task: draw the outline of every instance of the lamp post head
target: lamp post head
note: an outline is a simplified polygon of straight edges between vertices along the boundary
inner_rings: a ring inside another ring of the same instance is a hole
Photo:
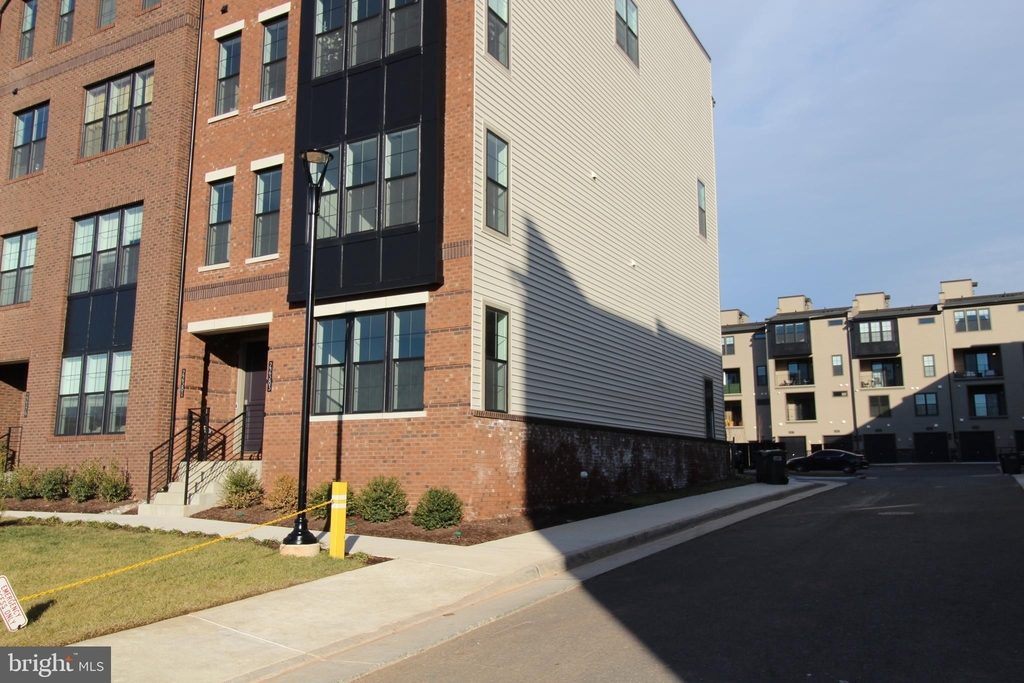
[[[325,178],[327,166],[334,157],[330,152],[318,149],[310,149],[301,153],[300,156],[303,160],[309,186],[317,193],[322,188]]]

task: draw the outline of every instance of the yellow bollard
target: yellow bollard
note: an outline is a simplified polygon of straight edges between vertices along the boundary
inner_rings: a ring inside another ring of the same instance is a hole
[[[347,505],[347,482],[332,482],[331,527],[329,554],[334,558],[345,558],[345,544]]]

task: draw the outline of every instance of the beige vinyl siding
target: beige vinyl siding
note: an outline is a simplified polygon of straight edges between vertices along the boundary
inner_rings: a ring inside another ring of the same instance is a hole
[[[472,405],[483,407],[483,310],[488,305],[510,312],[510,413],[704,436],[704,378],[712,379],[716,394],[716,434],[723,438],[716,205],[710,62],[670,0],[644,0],[639,3],[639,69],[615,43],[615,2],[543,3],[536,0],[510,0],[509,69],[492,58],[486,51],[486,0],[477,0],[475,102],[474,375]],[[509,143],[509,237],[484,227],[487,130]],[[697,179],[706,187],[707,238],[698,233]]]

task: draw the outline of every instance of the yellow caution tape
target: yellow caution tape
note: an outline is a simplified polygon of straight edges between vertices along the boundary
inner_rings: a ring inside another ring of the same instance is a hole
[[[79,586],[148,565],[212,545],[246,533],[258,528],[265,527],[320,507],[328,505],[332,502],[327,501],[297,512],[286,515],[262,524],[256,525],[230,534],[161,556],[75,582],[20,598],[18,602],[23,603],[41,597]]]

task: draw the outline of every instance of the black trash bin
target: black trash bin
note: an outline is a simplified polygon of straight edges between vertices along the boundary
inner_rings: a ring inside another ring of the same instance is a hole
[[[767,483],[766,464],[766,453],[770,453],[772,451],[758,451],[753,454],[753,458],[756,476],[754,480],[758,483]]]
[[[1020,455],[1016,454],[1004,455],[1000,457],[1003,474],[1018,475],[1022,473],[1022,459]]]
[[[785,450],[777,449],[762,451],[760,455],[762,462],[761,466],[764,472],[764,479],[758,478],[758,480],[770,484],[784,485],[788,483],[788,477],[786,471],[787,455]]]

